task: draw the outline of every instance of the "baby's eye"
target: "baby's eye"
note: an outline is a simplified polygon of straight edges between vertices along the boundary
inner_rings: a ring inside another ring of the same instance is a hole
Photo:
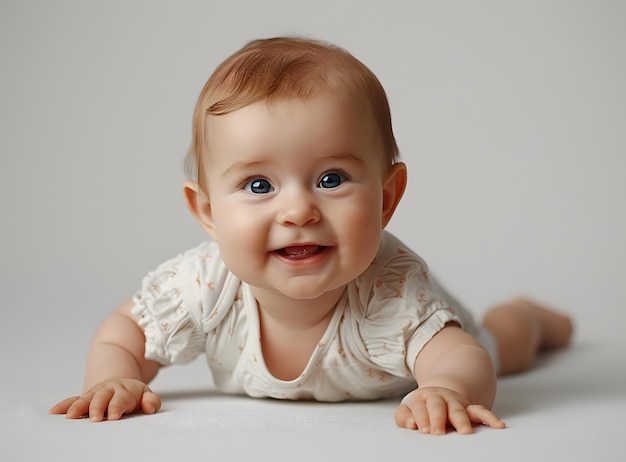
[[[245,183],[244,188],[245,190],[254,194],[267,194],[274,191],[274,188],[268,180],[261,178],[254,178]]]
[[[342,184],[346,179],[345,175],[337,172],[328,173],[324,174],[318,184],[318,187],[328,189],[336,188]]]

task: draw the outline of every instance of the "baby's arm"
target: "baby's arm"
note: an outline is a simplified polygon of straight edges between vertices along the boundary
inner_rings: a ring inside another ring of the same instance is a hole
[[[490,409],[495,398],[496,388],[496,376],[489,354],[478,342],[456,325],[450,324],[443,329],[428,342],[416,358],[414,372],[419,388],[408,394],[402,401],[395,415],[396,424],[402,427],[417,429],[425,433],[444,434],[449,423],[460,433],[472,433],[472,423],[484,423],[494,428],[504,428],[504,424]]]
[[[82,395],[69,398],[55,405],[49,412],[55,414],[66,414],[67,418],[73,419],[88,415],[91,421],[102,421],[106,413],[107,420],[118,420],[124,414],[140,410],[149,414],[158,411],[161,405],[160,399],[146,385],[154,378],[160,367],[158,363],[144,359],[145,339],[143,332],[130,312],[133,303],[129,301],[122,305],[102,323],[95,335],[89,351],[85,376],[84,391]]]

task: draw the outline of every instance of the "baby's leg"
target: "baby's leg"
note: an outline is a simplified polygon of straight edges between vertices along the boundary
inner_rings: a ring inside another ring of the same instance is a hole
[[[483,324],[493,335],[498,346],[501,375],[518,373],[530,368],[538,352],[544,349],[556,348],[566,346],[569,342],[573,328],[570,318],[525,299],[518,299],[511,302],[491,308],[484,317]]]

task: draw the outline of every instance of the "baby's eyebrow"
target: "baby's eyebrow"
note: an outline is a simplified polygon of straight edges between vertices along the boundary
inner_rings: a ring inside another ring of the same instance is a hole
[[[349,152],[341,152],[337,153],[334,153],[323,157],[332,160],[339,160],[346,161],[346,160],[361,164],[366,164],[366,160],[353,153]]]
[[[233,171],[245,169],[256,168],[260,167],[269,163],[270,162],[264,161],[238,161],[233,164],[221,173],[221,176],[225,176],[229,175]]]
[[[238,161],[234,163],[221,173],[222,178],[230,174],[235,171],[255,169],[266,167],[272,162],[269,160],[262,160],[248,161],[244,160],[242,161]],[[325,161],[335,161],[350,162],[361,165],[365,165],[367,164],[366,160],[351,152],[334,152],[327,155],[323,155],[318,158],[318,160]]]

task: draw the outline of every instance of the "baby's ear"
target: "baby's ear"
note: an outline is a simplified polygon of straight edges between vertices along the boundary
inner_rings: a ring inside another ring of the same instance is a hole
[[[217,242],[217,235],[214,224],[210,200],[207,194],[202,189],[197,182],[189,181],[185,181],[183,185],[183,190],[187,206],[192,214],[213,240]]]
[[[384,181],[383,188],[382,222],[382,228],[386,227],[393,215],[405,191],[407,180],[407,174],[406,165],[401,162],[396,162],[390,169]]]

